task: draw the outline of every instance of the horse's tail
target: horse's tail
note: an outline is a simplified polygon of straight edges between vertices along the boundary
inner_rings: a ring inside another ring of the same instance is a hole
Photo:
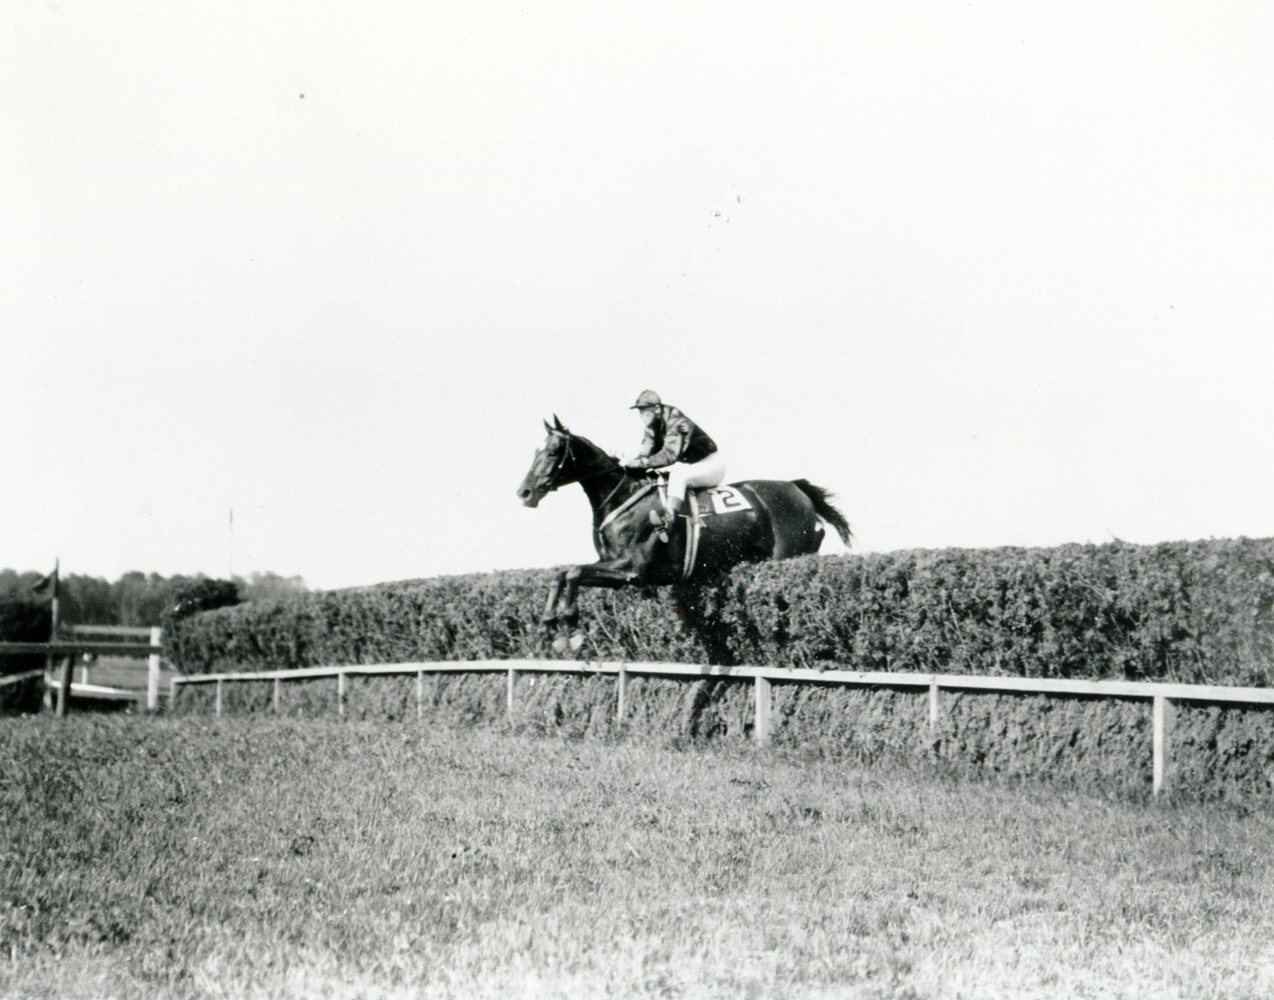
[[[835,498],[830,492],[803,479],[797,479],[792,482],[813,504],[816,514],[823,520],[834,527],[847,547],[851,544],[853,538],[851,528],[843,513],[830,502]]]

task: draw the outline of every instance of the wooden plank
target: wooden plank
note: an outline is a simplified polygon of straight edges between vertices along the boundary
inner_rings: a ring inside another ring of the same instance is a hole
[[[580,662],[549,660],[498,660],[494,661],[443,661],[354,665],[336,665],[276,671],[190,675],[175,679],[176,684],[207,683],[224,680],[308,679],[333,676],[342,671],[361,674],[489,672],[537,672],[632,675],[710,677],[749,679],[761,676],[773,680],[872,686],[978,690],[1041,694],[1067,694],[1112,697],[1152,698],[1159,694],[1174,700],[1191,700],[1249,704],[1274,704],[1274,689],[1217,685],[1187,685],[1174,683],[897,673],[775,668],[758,666],[718,666],[648,662]]]
[[[1262,688],[1216,685],[1193,685],[1159,682],[1061,680],[1036,678],[984,677],[957,675],[937,675],[935,679],[941,688],[972,689],[1041,694],[1070,694],[1114,697],[1152,698],[1162,696],[1175,700],[1211,701],[1247,704],[1274,704],[1274,688]]]
[[[73,656],[67,655],[62,662],[59,683],[57,689],[56,716],[60,718],[65,716],[69,711],[74,692],[72,685],[72,674]]]
[[[1169,770],[1171,730],[1175,715],[1175,706],[1171,699],[1162,695],[1156,695],[1153,700],[1152,733],[1153,760],[1152,765],[1152,792],[1156,797],[1166,790]]]
[[[51,600],[51,626],[49,636],[50,643],[59,633],[59,596],[57,583],[60,564],[60,558],[55,559],[54,582]],[[57,715],[61,717],[64,713],[68,702],[72,695],[70,688],[71,678],[65,675],[59,694],[56,710]],[[46,645],[45,650],[47,672],[51,675],[53,670],[53,664],[55,657],[53,650]]]
[[[755,691],[755,714],[754,735],[757,742],[763,744],[769,741],[771,731],[772,699],[771,682],[769,678],[761,675],[756,675],[754,679]]]
[[[1056,679],[988,676],[964,675],[936,675],[934,679],[940,687],[951,689],[980,690],[1032,694],[1058,694],[1091,695],[1106,697],[1153,697],[1152,685],[1144,682]]]
[[[72,625],[64,627],[74,635],[110,635],[127,636],[145,639],[149,637],[153,631],[151,627],[131,626],[97,625]]]
[[[148,655],[147,710],[153,712],[158,710],[160,670],[160,655],[156,652]],[[150,631],[149,641],[152,647],[162,647],[162,630],[158,627],[152,627]]]
[[[211,683],[222,680],[237,681],[272,680],[276,677],[285,680],[319,679],[333,677],[343,672],[362,675],[399,674],[423,671],[433,673],[477,672],[502,673],[508,670],[510,661],[440,661],[431,663],[407,663],[352,665],[335,665],[257,672],[231,672],[189,675],[184,675],[176,679],[179,684]]]
[[[46,676],[44,670],[37,669],[16,674],[0,677],[0,687],[15,684],[35,678]]]
[[[616,721],[621,721],[625,718],[628,696],[629,672],[622,668],[617,672],[616,693]]]
[[[936,728],[941,713],[941,689],[1152,699],[1153,720],[1153,789],[1155,796],[1166,790],[1170,771],[1171,731],[1176,701],[1184,700],[1256,705],[1274,704],[1274,688],[1179,684],[1175,683],[840,671],[744,666],[731,667],[653,662],[626,663],[582,662],[547,660],[506,660],[498,661],[448,661],[332,666],[251,673],[229,673],[173,677],[171,687],[173,700],[180,684],[217,683],[216,712],[222,714],[224,681],[274,680],[276,712],[280,681],[337,676],[340,714],[344,715],[346,674],[398,674],[412,672],[417,674],[417,717],[423,714],[423,673],[506,672],[506,704],[508,716],[513,715],[516,678],[519,671],[617,675],[617,718],[622,719],[627,711],[627,688],[631,675],[739,678],[754,680],[756,705],[755,736],[759,743],[769,739],[772,723],[772,681],[927,688],[930,729]],[[16,645],[24,652],[49,650],[58,644],[0,644],[0,651]]]
[[[70,686],[72,698],[86,698],[99,700],[142,701],[145,697],[145,692],[133,689],[116,688],[103,685],[87,684],[73,681]],[[46,681],[50,690],[59,694],[62,682],[60,678],[50,678]]]
[[[1172,700],[1182,700],[1253,704],[1274,704],[1274,688],[1264,688],[1215,685],[1197,685],[1161,683],[1152,683],[1156,693]]]
[[[45,643],[19,642],[0,642],[0,655],[38,654],[54,657],[87,653],[95,653],[99,655],[144,657],[162,653],[162,647],[145,643],[103,642],[79,641],[56,641]]]

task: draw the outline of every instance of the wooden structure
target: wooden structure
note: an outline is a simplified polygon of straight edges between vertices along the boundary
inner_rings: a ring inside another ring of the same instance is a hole
[[[158,708],[162,646],[162,631],[159,627],[72,626],[64,629],[68,636],[43,643],[23,642],[0,642],[0,654],[36,654],[46,656],[45,677],[49,692],[56,697],[56,713],[60,718],[69,711],[71,700],[76,696],[94,699],[144,701],[147,709],[154,712]],[[145,690],[105,686],[90,682],[90,664],[81,663],[81,679],[76,683],[73,678],[73,666],[86,655],[135,658],[147,658],[147,686]],[[60,669],[55,677],[53,666],[60,662]]]
[[[338,713],[344,717],[349,675],[416,675],[417,718],[423,715],[423,680],[425,673],[498,673],[506,675],[506,711],[514,711],[517,677],[526,673],[564,673],[616,676],[616,716],[622,719],[628,707],[628,683],[632,675],[672,677],[751,679],[754,687],[755,707],[754,736],[759,743],[768,741],[772,727],[772,685],[794,683],[915,689],[927,692],[928,726],[935,729],[941,717],[943,691],[977,691],[1123,698],[1149,701],[1151,707],[1153,792],[1156,796],[1166,789],[1174,707],[1178,701],[1243,705],[1274,705],[1274,688],[1262,688],[1123,681],[1062,680],[1011,677],[793,669],[762,666],[718,666],[649,662],[638,663],[606,662],[586,663],[555,660],[493,660],[323,666],[290,670],[179,676],[172,680],[170,701],[175,702],[180,684],[216,684],[216,714],[222,715],[224,684],[273,680],[273,710],[278,713],[282,681],[336,677],[338,693]]]

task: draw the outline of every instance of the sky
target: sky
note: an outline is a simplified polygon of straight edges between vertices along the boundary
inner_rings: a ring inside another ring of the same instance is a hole
[[[1274,301],[1274,6],[1256,2],[826,3],[662,2],[616,5],[561,0],[349,3],[8,0],[0,19],[0,566],[117,578],[124,573],[301,576],[312,589],[592,561],[588,503],[572,486],[527,509],[514,495],[553,416],[611,452],[634,455],[643,430],[631,402],[650,387],[702,425],[722,448],[729,479],[804,477],[835,492],[855,531],[854,551],[1274,536]]]

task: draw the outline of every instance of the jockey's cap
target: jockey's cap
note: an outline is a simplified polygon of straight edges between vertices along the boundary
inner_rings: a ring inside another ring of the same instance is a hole
[[[638,409],[649,407],[657,407],[661,405],[661,400],[658,394],[652,390],[645,390],[640,393],[635,404],[629,408]]]

